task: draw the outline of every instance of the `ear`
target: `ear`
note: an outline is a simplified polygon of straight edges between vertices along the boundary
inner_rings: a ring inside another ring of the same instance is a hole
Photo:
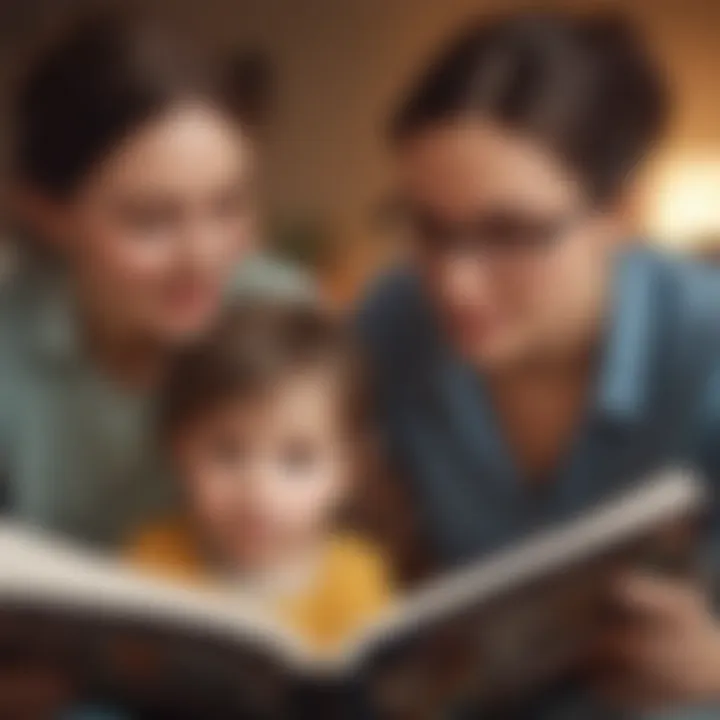
[[[46,244],[51,251],[62,251],[69,242],[72,235],[70,231],[69,211],[61,201],[52,199],[26,186],[17,186],[9,190],[9,205],[11,212],[22,228],[26,228],[39,241]]]

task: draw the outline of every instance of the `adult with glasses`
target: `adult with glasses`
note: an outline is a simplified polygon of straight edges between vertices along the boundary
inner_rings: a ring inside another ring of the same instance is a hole
[[[400,192],[400,217],[414,249],[407,267],[393,271],[373,288],[360,311],[359,327],[375,379],[375,389],[393,462],[416,509],[431,555],[440,568],[460,564],[602,500],[659,467],[680,462],[704,468],[711,483],[720,477],[711,453],[719,438],[720,406],[711,378],[720,358],[720,280],[714,271],[664,256],[629,237],[625,211],[637,170],[664,128],[667,104],[663,83],[637,36],[623,22],[610,18],[523,15],[483,22],[453,43],[422,76],[394,119],[392,135]],[[618,635],[606,633],[598,657],[605,674],[589,673],[587,682],[532,709],[530,717],[616,717],[615,708],[690,707],[720,700],[720,629],[699,590],[686,584],[634,574],[618,580],[618,602],[643,620]]]

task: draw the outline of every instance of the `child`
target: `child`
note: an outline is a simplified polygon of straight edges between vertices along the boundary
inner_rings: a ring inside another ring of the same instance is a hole
[[[185,503],[185,515],[145,530],[130,544],[129,557],[146,568],[188,582],[225,583],[256,595],[316,646],[326,647],[339,641],[376,614],[388,599],[388,583],[382,559],[366,542],[336,529],[339,514],[351,494],[363,432],[352,358],[337,326],[318,311],[305,306],[256,304],[233,308],[208,336],[177,358],[164,392],[161,417],[162,434],[179,479]]]

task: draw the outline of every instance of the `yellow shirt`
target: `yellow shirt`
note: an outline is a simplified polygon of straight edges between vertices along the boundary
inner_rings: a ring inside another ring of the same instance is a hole
[[[389,573],[380,553],[371,545],[357,536],[336,534],[330,537],[319,568],[311,585],[295,595],[278,600],[277,609],[279,617],[316,647],[327,648],[338,644],[371,620],[386,606],[390,598]],[[152,527],[140,534],[129,546],[127,556],[132,563],[172,579],[192,584],[211,582],[211,573],[204,564],[190,533],[181,523],[168,523]]]

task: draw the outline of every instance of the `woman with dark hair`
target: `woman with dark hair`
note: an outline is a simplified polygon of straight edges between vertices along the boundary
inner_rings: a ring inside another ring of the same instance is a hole
[[[299,278],[257,260],[247,264],[254,232],[251,199],[252,146],[236,116],[238,96],[212,59],[192,53],[180,35],[149,17],[109,11],[89,14],[45,48],[24,79],[17,97],[14,210],[23,232],[20,271],[0,293],[0,470],[7,509],[16,516],[103,546],[112,546],[144,515],[166,501],[160,470],[155,464],[152,431],[152,397],[168,355],[211,322],[229,289],[237,288],[239,262],[256,287],[258,274],[281,292],[307,291]]]
[[[434,559],[445,567],[482,555],[536,528],[581,510],[661,466],[679,462],[704,468],[712,482],[720,478],[720,465],[712,463],[707,438],[720,424],[720,403],[712,404],[712,376],[720,361],[720,278],[712,271],[663,256],[629,239],[623,211],[638,165],[650,151],[665,124],[667,103],[662,82],[638,39],[622,21],[601,18],[529,15],[486,22],[466,33],[430,67],[399,112],[391,128],[401,190],[401,216],[415,251],[410,266],[390,274],[372,291],[360,313],[359,326],[369,356],[391,451],[424,525]],[[617,601],[643,621],[603,638],[604,697],[628,706],[691,705],[720,700],[720,629],[696,588],[657,578],[633,575],[618,580]],[[608,705],[592,707],[579,693],[562,693],[544,708],[533,708],[528,716],[573,717],[617,717]]]

